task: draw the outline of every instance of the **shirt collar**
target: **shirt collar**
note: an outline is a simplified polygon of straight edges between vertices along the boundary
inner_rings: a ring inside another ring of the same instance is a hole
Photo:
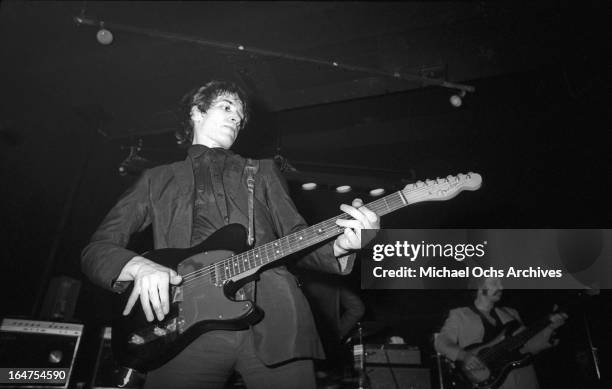
[[[230,156],[234,154],[232,151],[219,147],[214,148],[210,148],[204,145],[199,144],[195,144],[190,146],[187,152],[190,157],[194,160],[198,160],[203,157],[207,155],[212,156]]]

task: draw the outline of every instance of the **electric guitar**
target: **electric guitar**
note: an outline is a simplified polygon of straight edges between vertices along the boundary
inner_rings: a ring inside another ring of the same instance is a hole
[[[496,389],[502,384],[511,370],[528,364],[531,358],[531,354],[522,354],[519,350],[532,338],[560,316],[548,315],[522,331],[515,333],[520,327],[520,323],[515,320],[506,323],[498,335],[492,340],[486,343],[474,344],[464,349],[476,355],[485,368],[479,368],[469,369],[460,361],[453,362],[446,360],[450,374],[453,379],[453,386],[457,388],[486,389]]]
[[[252,301],[246,300],[239,301],[232,298],[238,289],[264,266],[342,233],[344,229],[336,225],[336,219],[350,219],[349,215],[343,214],[252,249],[247,246],[246,229],[240,224],[230,224],[218,230],[200,244],[186,249],[161,249],[148,252],[142,255],[157,263],[177,271],[182,277],[182,284],[170,288],[170,311],[162,321],[147,322],[141,304],[136,304],[128,316],[123,316],[122,311],[131,292],[132,285],[123,293],[115,296],[112,329],[112,348],[115,359],[121,366],[143,372],[157,368],[175,356],[201,334],[213,330],[236,330],[246,328],[262,319],[263,313]],[[414,203],[433,200],[448,200],[464,190],[477,190],[481,185],[481,176],[475,173],[467,173],[408,185],[402,190],[376,200],[366,205],[370,210],[381,216]]]

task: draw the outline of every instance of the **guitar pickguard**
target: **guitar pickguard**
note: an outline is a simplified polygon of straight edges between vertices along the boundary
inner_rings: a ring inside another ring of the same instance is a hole
[[[222,278],[217,274],[224,271],[222,260],[230,257],[235,253],[225,250],[215,250],[201,253],[188,258],[181,262],[178,267],[178,273],[186,280],[200,279],[196,282],[184,282],[182,288],[182,301],[178,303],[179,309],[179,321],[182,327],[188,328],[202,321],[239,320],[253,310],[253,304],[249,301],[233,301],[226,296],[224,285],[216,281]]]

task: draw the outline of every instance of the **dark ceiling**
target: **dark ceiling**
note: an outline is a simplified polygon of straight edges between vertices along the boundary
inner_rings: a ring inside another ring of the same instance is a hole
[[[421,88],[424,83],[382,75],[396,73],[442,79],[461,84],[471,80],[537,68],[556,63],[560,56],[561,8],[557,2],[516,3],[512,1],[500,2],[100,2],[92,1],[20,2],[2,1],[0,17],[3,86],[3,119],[5,123],[22,120],[23,116],[39,114],[41,104],[51,110],[67,109],[96,111],[104,120],[104,131],[111,137],[168,131],[175,125],[168,114],[187,90],[213,77],[231,78],[240,82],[261,99],[264,106],[272,112]],[[114,35],[113,43],[105,47],[96,41],[97,28],[75,23],[76,16],[104,22]],[[353,71],[291,58],[291,56],[330,61],[371,69],[371,72]],[[257,55],[252,52],[219,48],[218,43],[269,51],[274,55]]]

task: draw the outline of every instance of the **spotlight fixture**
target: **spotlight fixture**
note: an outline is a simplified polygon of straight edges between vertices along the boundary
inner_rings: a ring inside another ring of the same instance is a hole
[[[344,186],[339,186],[336,188],[336,192],[341,193],[346,193],[351,191],[351,186],[347,185],[342,185]]]
[[[451,105],[457,108],[461,106],[462,104],[462,98],[465,97],[466,93],[466,91],[465,90],[461,90],[461,91],[455,94],[454,94],[450,97],[450,101]]]
[[[103,45],[108,45],[112,43],[113,41],[113,34],[108,30],[104,27],[104,22],[100,22],[100,28],[97,33],[96,37],[99,43]]]
[[[376,188],[369,191],[370,196],[375,197],[379,196],[385,193],[385,189],[383,188]]]
[[[302,189],[307,191],[314,190],[317,188],[317,184],[313,182],[309,182],[307,183],[303,183],[302,185]]]

